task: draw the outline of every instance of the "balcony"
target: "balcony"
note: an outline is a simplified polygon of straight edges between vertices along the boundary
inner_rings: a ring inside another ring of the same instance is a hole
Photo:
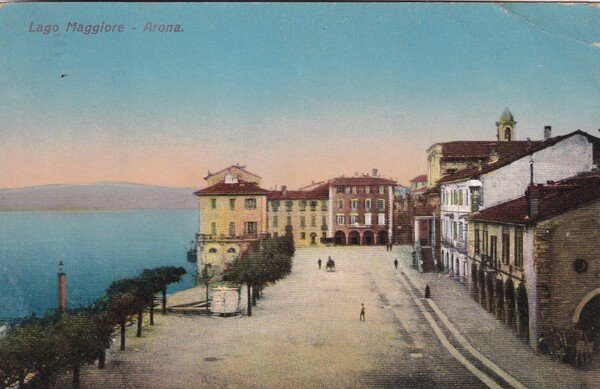
[[[258,240],[263,234],[253,233],[255,234],[245,234],[233,236],[222,234],[217,235],[205,234],[196,234],[197,240],[199,243],[208,242],[224,242],[245,241],[249,241]]]

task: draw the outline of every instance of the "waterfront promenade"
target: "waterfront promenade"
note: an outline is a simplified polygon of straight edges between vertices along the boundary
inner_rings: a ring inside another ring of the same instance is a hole
[[[250,317],[223,318],[188,315],[158,315],[154,327],[146,326],[143,337],[136,338],[130,333],[126,352],[110,349],[105,370],[87,367],[82,374],[82,386],[90,388],[107,387],[132,388],[143,387],[188,388],[329,387],[333,388],[352,387],[470,388],[495,387],[583,388],[595,372],[582,372],[532,352],[506,328],[485,312],[478,312],[475,302],[451,303],[463,288],[445,275],[417,273],[405,266],[409,250],[397,247],[391,254],[382,247],[337,247],[316,250],[298,249],[292,273],[276,285],[266,288],[264,295]],[[431,285],[435,304],[464,337],[465,341],[481,352],[491,365],[473,357],[420,293],[425,282]],[[316,262],[319,257],[324,259],[330,254],[336,261],[336,272],[319,271]],[[366,322],[359,322],[361,302],[366,306]],[[392,261],[397,257],[402,265],[395,271]]]

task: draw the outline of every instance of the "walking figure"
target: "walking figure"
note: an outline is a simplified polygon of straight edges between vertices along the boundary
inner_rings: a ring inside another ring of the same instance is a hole
[[[321,269],[322,262],[320,258],[319,258],[317,262],[318,264],[319,269]]]
[[[395,258],[394,263],[395,269],[399,268],[398,267],[398,260],[396,259]]]
[[[363,322],[365,321],[365,310],[364,303],[361,303],[361,307],[360,316],[359,320]]]

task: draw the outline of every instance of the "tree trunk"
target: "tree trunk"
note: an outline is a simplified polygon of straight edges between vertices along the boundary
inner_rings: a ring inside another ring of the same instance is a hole
[[[247,284],[247,316],[252,316],[252,306],[251,289],[251,285],[249,284]]]
[[[80,366],[77,362],[73,368],[73,389],[74,387],[76,389],[80,387]]]
[[[208,287],[209,287],[208,283],[205,284],[206,294],[206,313],[208,314],[210,312],[209,297],[209,292]]]
[[[22,369],[20,369],[18,373],[19,389],[21,389],[25,388],[25,371]]]
[[[106,355],[106,350],[107,349],[103,348],[99,355],[98,363],[98,367],[99,369],[103,369],[105,367]]]
[[[255,306],[256,306],[257,298],[258,287],[255,285],[253,285],[252,288],[252,305]]]
[[[154,326],[154,298],[153,298],[150,305],[150,325]]]
[[[162,310],[163,314],[166,314],[166,298],[167,300],[166,294],[167,290],[166,286],[165,286],[162,291]]]
[[[141,337],[142,331],[143,310],[143,308],[140,307],[138,312],[137,329],[136,335],[137,337]]]
[[[125,319],[122,319],[120,324],[121,328],[121,333],[120,346],[120,350],[125,350]]]

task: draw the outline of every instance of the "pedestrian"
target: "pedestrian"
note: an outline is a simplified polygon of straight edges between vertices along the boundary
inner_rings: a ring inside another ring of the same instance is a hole
[[[321,269],[322,262],[320,258],[319,258],[317,262],[318,264],[319,269]]]
[[[397,257],[394,261],[395,270],[396,269],[398,268],[398,262]]]
[[[360,316],[359,320],[363,322],[365,321],[365,310],[364,303],[361,303],[361,307]]]

